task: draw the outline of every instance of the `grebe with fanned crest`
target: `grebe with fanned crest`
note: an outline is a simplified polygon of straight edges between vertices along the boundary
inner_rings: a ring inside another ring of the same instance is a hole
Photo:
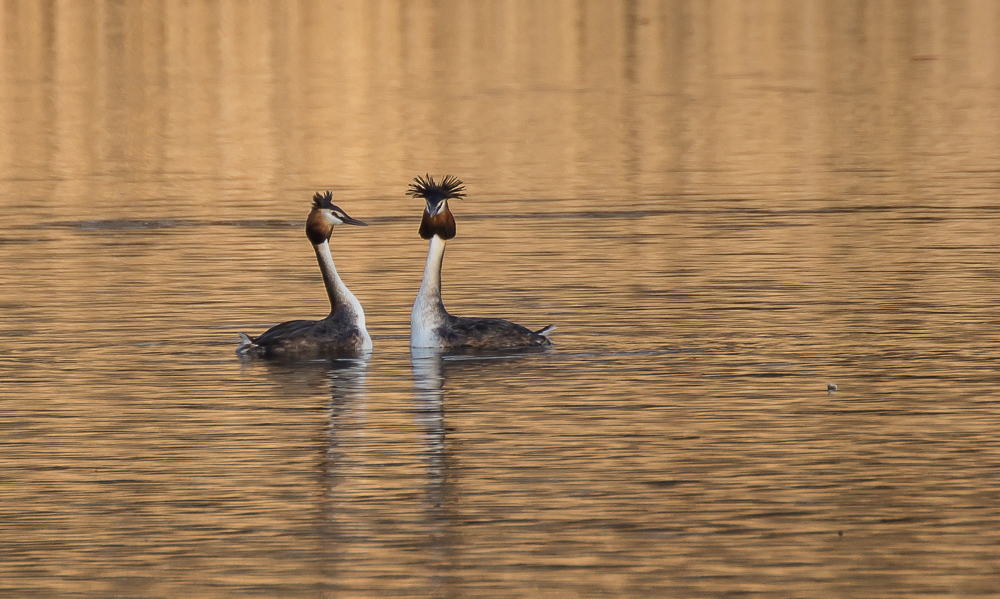
[[[314,357],[370,350],[373,344],[365,326],[365,315],[360,303],[343,282],[336,269],[330,250],[329,241],[335,225],[346,224],[360,226],[368,226],[364,222],[350,217],[341,209],[332,203],[332,193],[328,191],[324,194],[316,193],[313,198],[313,206],[306,222],[306,235],[314,248],[331,305],[331,313],[323,320],[295,320],[276,325],[254,339],[240,332],[241,342],[236,352],[242,356],[272,358]]]
[[[426,200],[419,231],[420,238],[429,240],[429,250],[422,282],[411,312],[411,333],[410,344],[412,348],[473,349],[501,349],[551,345],[549,335],[555,326],[550,325],[535,331],[500,318],[472,318],[451,316],[444,308],[441,296],[441,270],[446,241],[456,236],[455,219],[448,206],[448,200],[465,197],[464,184],[454,176],[447,175],[438,184],[429,176],[415,178],[408,188],[408,195]]]

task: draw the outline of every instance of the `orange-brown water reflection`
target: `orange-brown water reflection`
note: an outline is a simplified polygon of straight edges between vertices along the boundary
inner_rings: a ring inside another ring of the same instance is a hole
[[[13,596],[540,596],[991,596],[999,593],[996,385],[1000,121],[1000,7],[991,2],[591,2],[529,4],[434,2],[0,3],[0,253],[1,352],[0,591]],[[558,325],[551,352],[480,356],[409,355],[408,314],[427,248],[416,236],[420,206],[403,195],[409,178],[422,173],[459,175],[470,196],[453,206],[460,232],[445,254],[445,301],[454,314],[506,316],[528,326]],[[374,226],[333,233],[338,269],[365,307],[376,348],[367,359],[301,364],[242,364],[233,353],[237,331],[257,332],[286,319],[322,316],[329,305],[301,224],[317,189],[333,189],[339,205]]]

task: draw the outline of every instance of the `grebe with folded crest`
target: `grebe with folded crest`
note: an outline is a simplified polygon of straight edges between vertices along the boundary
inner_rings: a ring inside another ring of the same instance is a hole
[[[464,184],[454,176],[447,175],[438,184],[429,176],[415,178],[408,188],[408,195],[426,200],[419,231],[421,238],[429,240],[429,250],[422,282],[411,312],[411,333],[410,344],[412,348],[473,349],[501,349],[551,345],[549,335],[555,326],[550,325],[534,332],[520,325],[498,318],[472,318],[452,316],[445,310],[441,296],[441,270],[446,241],[456,236],[455,219],[448,206],[448,200],[465,197]]]
[[[304,357],[328,355],[352,351],[366,351],[372,349],[372,341],[365,327],[365,315],[360,303],[343,282],[337,271],[330,251],[329,242],[335,225],[346,224],[360,226],[368,226],[363,222],[349,216],[341,209],[332,203],[332,193],[328,191],[324,194],[316,193],[313,198],[313,206],[306,222],[306,236],[313,245],[331,305],[331,313],[323,320],[295,320],[276,325],[254,339],[240,332],[241,342],[236,352],[243,356],[270,357]]]

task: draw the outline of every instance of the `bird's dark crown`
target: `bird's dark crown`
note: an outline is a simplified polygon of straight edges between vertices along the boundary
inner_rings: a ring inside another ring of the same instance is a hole
[[[317,192],[313,197],[313,207],[319,209],[334,209],[335,207],[332,203],[332,191],[327,191],[325,192]]]
[[[417,176],[409,186],[407,194],[415,198],[424,198],[429,204],[434,205],[442,200],[454,198],[462,198],[466,196],[464,184],[458,178],[448,174],[437,184],[429,174],[422,177]]]

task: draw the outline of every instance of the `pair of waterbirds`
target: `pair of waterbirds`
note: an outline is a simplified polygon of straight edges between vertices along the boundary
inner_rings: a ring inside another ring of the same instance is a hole
[[[408,188],[408,195],[425,200],[419,231],[420,237],[429,241],[429,249],[422,282],[412,309],[410,342],[411,348],[435,348],[445,350],[490,350],[545,346],[550,344],[551,325],[535,331],[500,318],[473,318],[453,316],[445,310],[441,296],[441,270],[446,242],[456,236],[455,218],[448,206],[448,200],[465,197],[464,183],[452,176],[446,176],[438,183],[429,176],[415,178]],[[360,303],[338,275],[330,249],[329,240],[336,225],[368,226],[363,222],[353,218],[332,202],[332,192],[314,194],[312,209],[306,221],[306,235],[315,250],[331,305],[330,315],[321,320],[295,320],[276,325],[254,339],[240,332],[241,342],[236,351],[243,356],[271,358],[305,358],[371,350],[372,341],[365,325],[365,315]]]

